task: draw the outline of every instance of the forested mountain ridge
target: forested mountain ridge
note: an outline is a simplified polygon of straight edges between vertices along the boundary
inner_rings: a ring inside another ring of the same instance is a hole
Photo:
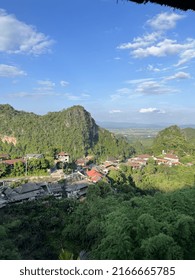
[[[35,153],[51,153],[55,150],[63,150],[69,153],[74,157],[81,156],[91,153],[100,156],[105,156],[110,155],[115,156],[124,155],[129,156],[131,152],[131,148],[124,139],[118,139],[112,134],[106,130],[99,127],[89,113],[81,106],[76,106],[57,112],[50,112],[47,114],[42,116],[22,111],[18,111],[6,103],[5,105],[0,105],[0,137],[2,141],[6,137],[12,137],[16,143],[11,145],[4,144],[0,142],[0,147],[3,152],[9,152],[14,150],[16,154]]]
[[[160,131],[155,138],[153,144],[152,149],[155,154],[160,154],[164,150],[165,152],[169,152],[173,151],[180,156],[184,156],[186,153],[191,152],[195,149],[195,146],[193,146],[195,137],[195,129],[191,128],[187,128],[183,129],[179,128],[176,124],[172,126],[168,127]]]

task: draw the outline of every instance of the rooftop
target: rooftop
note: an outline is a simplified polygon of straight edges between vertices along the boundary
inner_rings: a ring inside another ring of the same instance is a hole
[[[153,3],[168,6],[186,11],[188,10],[192,10],[195,11],[195,1],[193,0],[185,0],[181,1],[173,0],[129,0],[127,1],[135,2],[139,4],[142,4]]]

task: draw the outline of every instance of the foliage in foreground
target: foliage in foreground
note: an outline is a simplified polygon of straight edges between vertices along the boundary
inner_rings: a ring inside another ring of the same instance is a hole
[[[182,189],[174,192],[164,193],[159,192],[152,196],[136,192],[132,195],[131,191],[124,196],[123,192],[114,192],[108,187],[104,190],[100,184],[89,188],[87,199],[81,202],[75,200],[65,199],[58,200],[54,199],[49,199],[41,201],[29,202],[0,209],[0,259],[67,259],[68,253],[72,259],[77,259],[80,251],[86,251],[89,259],[195,259],[195,188]]]

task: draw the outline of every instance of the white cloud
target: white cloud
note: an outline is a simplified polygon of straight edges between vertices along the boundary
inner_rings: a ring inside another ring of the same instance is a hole
[[[23,76],[28,75],[25,72],[14,66],[4,64],[0,64],[0,77],[12,77]]]
[[[193,59],[194,57],[195,59],[195,41],[193,38],[192,44],[191,48],[190,45],[188,49],[187,47],[180,55],[180,59],[176,66],[178,66],[182,65],[187,62]]]
[[[162,70],[158,68],[153,66],[154,65],[149,64],[147,67],[147,70],[154,72],[158,72]]]
[[[122,111],[118,109],[114,109],[109,111],[110,114],[121,113]]]
[[[165,112],[165,111],[160,109],[154,108],[149,107],[151,108],[141,108],[139,111],[139,113],[155,113],[164,114]]]
[[[166,77],[165,80],[176,80],[179,79],[177,80],[183,79],[181,80],[186,79],[192,78],[190,77],[192,76],[188,73],[184,72],[179,72],[169,77]]]
[[[121,60],[121,58],[119,57],[114,57],[114,60]]]
[[[157,95],[166,94],[170,94],[178,92],[179,91],[175,89],[167,86],[162,82],[154,81],[147,81],[149,82],[144,82],[139,84],[135,90],[135,92],[140,94],[147,95]]]
[[[63,87],[65,87],[69,85],[69,82],[62,80],[61,82],[60,80],[60,85]]]
[[[39,80],[37,83],[40,85],[50,87],[54,87],[55,85],[56,84],[49,80]]]
[[[87,93],[82,93],[81,96],[85,98],[89,98],[91,95]]]
[[[0,52],[12,53],[16,54],[21,53],[25,53],[29,54],[38,55],[48,52],[53,42],[50,38],[42,33],[38,32],[35,27],[27,24],[18,20],[15,16],[11,14],[7,14],[5,10],[0,9]]]
[[[121,97],[128,96],[130,95],[131,91],[130,89],[125,87],[126,88],[121,88],[115,91],[117,92],[115,93],[110,96],[112,101],[114,101],[120,99]]]
[[[132,55],[137,58],[152,56],[160,57],[170,55],[175,55],[179,53],[183,50],[184,50],[189,46],[187,46],[184,44],[178,44],[176,40],[168,39],[164,39],[163,41],[159,42],[155,45],[145,48],[139,48],[133,51],[132,50]]]
[[[142,78],[144,79],[139,79],[127,80],[126,83],[131,84],[138,84],[143,82],[152,80],[152,78]]]
[[[166,30],[173,29],[176,25],[177,21],[183,19],[184,17],[184,15],[180,15],[175,13],[171,13],[165,12],[157,15],[151,19],[147,21],[147,24],[153,28],[157,30]]]
[[[158,39],[160,38],[161,34],[158,32],[152,32],[154,33],[147,34],[141,37],[134,38],[132,44],[131,42],[125,43],[122,44],[117,47],[119,49],[134,49],[142,47],[146,47],[152,44]]]
[[[134,38],[131,42],[121,44],[116,48],[123,50],[130,49],[130,54],[135,58],[145,58],[151,56],[156,57],[177,56],[179,60],[175,66],[179,66],[190,61],[195,58],[195,38],[186,38],[186,40],[180,43],[177,39],[168,38],[166,31],[175,27],[178,21],[184,18],[184,16],[179,14],[173,13],[161,13],[146,22],[153,30],[153,32],[144,35],[139,37]],[[155,70],[153,69],[147,69],[150,70]],[[157,71],[159,70],[155,69]]]
[[[37,84],[41,86],[35,89],[38,91],[43,91],[41,92],[48,91],[52,91],[54,89],[55,85],[56,84],[49,80],[40,80],[36,82],[39,83]]]
[[[62,95],[68,99],[68,100],[73,101],[78,101],[87,100],[90,96],[89,94],[85,94],[85,93],[78,95],[77,95],[70,93],[66,93]]]
[[[129,88],[121,88],[116,91],[116,92],[122,95],[127,94],[130,92]]]
[[[50,92],[42,92],[38,93],[28,92],[17,92],[19,93],[14,93],[8,94],[9,97],[14,98],[36,98],[45,97],[54,96],[58,96],[58,97],[62,95],[60,93]]]

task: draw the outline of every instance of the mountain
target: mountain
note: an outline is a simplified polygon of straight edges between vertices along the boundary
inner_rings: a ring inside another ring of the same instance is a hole
[[[161,154],[163,149],[165,152],[169,152],[173,151],[178,154],[180,155],[184,155],[187,151],[188,152],[189,147],[189,143],[184,130],[180,129],[178,126],[174,125],[175,126],[171,126],[160,131],[155,138],[153,144],[152,149],[155,154]]]
[[[81,106],[76,106],[57,112],[50,112],[47,114],[42,116],[27,112],[15,110],[14,108],[7,104],[3,105],[0,105],[0,152],[7,152],[19,154],[21,155],[27,153],[45,153],[52,154],[55,150],[60,151],[65,151],[71,154],[73,158],[86,155],[90,153],[100,157],[105,157],[109,155],[116,156],[130,156],[132,149],[123,138],[119,139],[105,129],[99,127],[89,113]]]

